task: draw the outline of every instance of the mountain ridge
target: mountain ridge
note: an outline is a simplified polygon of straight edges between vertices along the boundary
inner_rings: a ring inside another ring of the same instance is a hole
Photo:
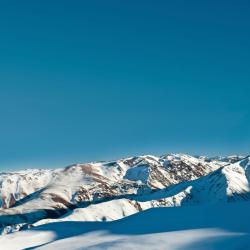
[[[52,222],[69,220],[96,221],[116,220],[150,208],[157,207],[187,206],[211,203],[250,200],[249,189],[249,175],[250,157],[235,156],[220,158],[195,157],[184,154],[168,154],[160,157],[148,155],[125,158],[116,161],[98,162],[71,165],[64,168],[52,170],[29,170],[6,174],[0,173],[1,194],[0,205],[0,231],[4,234]]]

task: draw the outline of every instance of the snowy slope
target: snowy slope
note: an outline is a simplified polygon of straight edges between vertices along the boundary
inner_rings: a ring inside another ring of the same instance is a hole
[[[94,203],[104,201],[108,199],[127,198],[134,195],[140,195],[188,180],[193,180],[205,175],[226,164],[225,162],[217,161],[212,161],[208,162],[194,157],[181,154],[174,154],[161,157],[157,157],[148,155],[123,159],[111,162],[101,162],[82,164],[76,164],[63,169],[51,170],[33,170],[14,173],[1,174],[1,192],[2,206],[4,210],[0,211],[0,219],[3,226],[18,224],[32,223],[38,220],[50,217],[58,217],[64,214],[66,209],[73,209],[78,206],[85,206]]]
[[[225,249],[230,250],[249,249],[250,245],[250,233],[249,216],[250,202],[240,202],[226,205],[211,206],[202,206],[171,208],[154,208],[120,220],[109,222],[64,222],[47,224],[33,229],[15,233],[0,237],[0,245],[2,249],[15,250],[26,249],[32,247],[32,249],[57,250],[99,249],[155,249],[178,250],[183,249],[188,250],[217,250]]]
[[[4,183],[8,183],[9,178],[12,182],[11,185],[19,188],[10,188],[6,185],[1,185],[1,192],[12,195],[16,198],[14,203],[9,207],[0,210],[0,229],[2,234],[16,231],[53,222],[82,221],[110,221],[120,219],[145,210],[156,207],[166,207],[199,205],[249,200],[249,158],[238,157],[239,161],[234,157],[220,159],[220,158],[209,159],[205,157],[194,157],[182,154],[171,154],[158,157],[149,155],[134,157],[108,162],[96,162],[84,164],[76,164],[62,169],[52,170],[33,170],[16,173],[1,174]],[[25,188],[28,195],[23,198],[17,195]],[[8,195],[4,199],[6,204]],[[31,180],[27,182],[20,180]]]
[[[170,207],[177,206],[198,205],[224,203],[228,202],[250,200],[250,188],[248,180],[249,162],[249,158],[248,158],[233,164],[231,164],[221,168],[199,179],[174,185],[168,188],[144,195],[133,197],[133,199],[117,199],[110,201],[94,204],[84,208],[78,208],[58,219],[46,219],[39,221],[32,225],[37,226],[51,222],[68,221],[108,221],[120,219],[129,215],[154,207]]]
[[[10,173],[0,173],[0,208],[8,208],[14,205],[17,201],[22,199],[40,189],[48,184],[53,178],[57,172],[56,170],[41,170],[35,169],[33,170],[28,170]]]

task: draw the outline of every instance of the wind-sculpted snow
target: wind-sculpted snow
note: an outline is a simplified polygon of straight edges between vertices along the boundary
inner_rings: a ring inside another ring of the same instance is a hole
[[[194,157],[182,154],[172,154],[159,157],[149,155],[129,158],[108,162],[98,162],[72,165],[65,168],[53,170],[30,170],[14,173],[6,173],[0,174],[1,186],[1,199],[0,222],[2,234],[8,233],[52,222],[73,221],[112,221],[155,207],[164,207],[185,206],[220,203],[249,200],[250,196],[249,181],[249,158],[238,157],[218,158]]]
[[[51,223],[33,228],[31,229],[0,237],[0,243],[1,249],[11,250],[30,249],[53,250],[106,249],[124,249],[189,250],[248,250],[250,245],[250,233],[249,216],[250,202],[242,202],[240,203],[211,205],[203,206],[164,208],[154,208],[125,218],[121,220],[106,222],[94,222],[66,221]]]

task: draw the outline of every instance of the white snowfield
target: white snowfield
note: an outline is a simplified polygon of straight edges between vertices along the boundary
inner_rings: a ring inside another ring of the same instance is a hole
[[[0,173],[0,239],[0,250],[17,249],[140,249],[250,249],[249,233],[250,229],[250,157],[237,156],[208,158],[204,157],[194,157],[182,154],[171,154],[160,157],[149,155],[128,158],[110,162],[101,162],[82,164],[76,164],[65,168],[53,170],[29,170],[13,173]]]
[[[30,249],[70,250],[91,249],[160,249],[173,250],[177,249],[200,250],[222,249],[231,250],[246,250],[250,248],[250,229],[249,220],[250,202],[239,202],[230,204],[187,207],[163,208],[154,208],[128,217],[120,220],[109,222],[72,222],[68,221],[52,223],[44,225],[25,231],[13,233],[0,238],[0,245],[1,249],[11,250]]]

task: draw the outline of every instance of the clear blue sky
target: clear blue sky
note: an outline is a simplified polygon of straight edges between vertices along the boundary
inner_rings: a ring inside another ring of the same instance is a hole
[[[183,152],[193,154],[250,154],[250,1],[114,1],[42,1],[1,1],[0,10],[0,170],[8,170],[32,167],[57,167],[76,162],[83,162],[92,160],[113,159],[125,156],[150,153],[159,155],[168,152]]]

